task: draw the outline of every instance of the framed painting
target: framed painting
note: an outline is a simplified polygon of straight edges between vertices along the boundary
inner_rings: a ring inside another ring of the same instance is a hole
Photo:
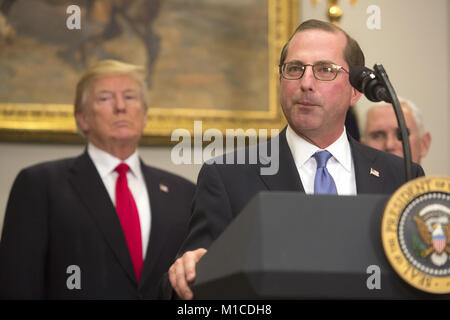
[[[114,59],[145,66],[147,71],[149,106],[147,125],[144,134],[143,143],[149,145],[170,145],[171,132],[182,127],[193,133],[194,121],[202,121],[202,129],[216,128],[224,132],[226,128],[280,129],[285,123],[278,99],[278,62],[282,47],[297,26],[299,0],[51,0],[0,0],[0,110],[0,141],[80,142],[73,115],[73,102],[77,80],[85,69],[100,59]],[[67,20],[71,17],[67,8],[75,4],[80,10],[79,28],[68,28]]]

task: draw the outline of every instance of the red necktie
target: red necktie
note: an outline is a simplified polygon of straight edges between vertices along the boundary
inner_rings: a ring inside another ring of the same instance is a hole
[[[132,194],[128,188],[127,175],[129,168],[127,164],[121,163],[114,169],[119,175],[116,182],[116,208],[124,233],[135,272],[138,283],[139,281],[143,264],[141,232],[139,216],[136,204]]]

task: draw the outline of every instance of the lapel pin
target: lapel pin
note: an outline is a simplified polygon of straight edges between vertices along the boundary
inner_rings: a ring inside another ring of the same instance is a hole
[[[370,175],[373,175],[377,177],[380,177],[380,175],[379,171],[376,170],[372,168],[370,168]]]
[[[163,184],[159,184],[159,186],[160,190],[166,193],[170,192],[169,191],[169,188],[165,185]]]

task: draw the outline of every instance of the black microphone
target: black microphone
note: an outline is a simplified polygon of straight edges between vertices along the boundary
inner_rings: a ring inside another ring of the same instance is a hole
[[[356,66],[350,68],[349,77],[350,82],[352,86],[360,92],[364,94],[369,100],[374,102],[383,101],[390,103],[392,103],[392,100],[389,94],[384,85],[380,82],[375,73],[375,72],[363,66]]]

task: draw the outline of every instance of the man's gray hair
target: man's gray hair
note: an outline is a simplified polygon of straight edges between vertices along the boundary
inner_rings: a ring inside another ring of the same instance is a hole
[[[422,136],[425,132],[423,117],[421,110],[410,100],[399,96],[398,99],[401,105],[405,107],[410,109],[417,126],[420,136]],[[365,136],[365,128],[368,114],[372,109],[386,105],[390,104],[386,102],[378,102],[371,105],[365,111],[362,123],[361,124],[361,132],[362,136]]]

